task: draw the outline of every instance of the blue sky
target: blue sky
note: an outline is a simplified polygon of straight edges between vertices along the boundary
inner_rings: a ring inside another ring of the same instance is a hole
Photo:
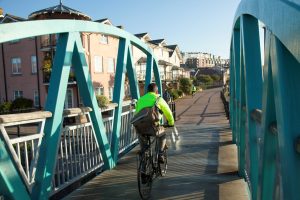
[[[178,44],[182,51],[195,51],[210,52],[228,58],[229,54],[230,38],[234,14],[240,0],[105,0],[63,0],[63,4],[83,12],[88,15],[94,20],[102,18],[109,18],[114,25],[123,25],[127,31],[132,33],[149,32],[152,39],[156,39],[165,38],[168,44]],[[4,0],[0,0],[0,7],[4,8],[4,12],[23,17],[27,17],[31,12],[58,4],[59,0]]]

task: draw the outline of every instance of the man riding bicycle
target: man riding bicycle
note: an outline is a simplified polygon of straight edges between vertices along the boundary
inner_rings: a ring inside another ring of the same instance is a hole
[[[136,110],[135,115],[136,115],[143,109],[148,107],[152,107],[156,104],[157,107],[163,114],[166,118],[169,126],[174,126],[174,120],[172,112],[169,107],[165,100],[158,95],[158,88],[156,84],[152,83],[148,85],[147,89],[147,93],[138,100],[136,106]],[[166,137],[164,133],[159,139],[160,154],[159,155],[159,162],[164,162],[162,154],[166,145]],[[142,150],[145,146],[147,142],[147,139],[143,133],[138,133],[138,137],[141,149]],[[162,117],[161,115],[160,118]]]

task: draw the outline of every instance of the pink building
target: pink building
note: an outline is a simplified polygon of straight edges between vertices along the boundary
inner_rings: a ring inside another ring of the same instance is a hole
[[[43,108],[46,100],[50,77],[50,71],[56,48],[57,35],[45,35],[39,37],[29,38],[2,44],[0,55],[1,62],[0,67],[0,96],[1,102],[6,101],[12,101],[19,97],[33,99],[35,107]],[[113,89],[116,59],[118,48],[118,39],[104,35],[92,33],[82,33],[82,41],[86,54],[86,58],[89,65],[93,84],[97,95],[104,95],[111,99]],[[60,18],[67,19],[91,20],[89,16],[61,4],[50,8],[37,11],[29,15],[29,20],[56,19]],[[71,107],[76,107],[80,105],[80,97],[74,75],[71,71],[70,75],[65,105],[66,108]],[[27,20],[25,19],[7,14],[1,19],[1,23],[10,23]],[[95,22],[112,25],[108,19],[95,20]]]
[[[19,40],[9,42],[1,45],[0,50],[0,103],[6,101],[12,101],[18,97],[22,97],[34,100],[34,106],[38,108],[43,108],[45,104],[47,96],[51,71],[51,66],[55,55],[56,47],[57,35],[47,35]],[[81,36],[87,62],[90,68],[90,71],[96,95],[106,95],[111,101],[113,93],[116,63],[119,40],[120,39],[105,35],[93,33],[82,33]],[[158,60],[160,73],[162,81],[173,81],[183,76],[189,76],[189,72],[185,72],[180,66],[182,59],[178,45],[167,45],[164,39],[160,40],[152,40],[147,32],[135,35],[151,47]],[[30,14],[28,18],[30,20],[57,19],[69,19],[86,20],[91,21],[91,18],[85,14],[61,4],[37,11]],[[73,107],[77,107],[81,105],[81,100],[74,74],[71,69],[68,86],[65,105],[66,108]],[[146,62],[145,61],[146,55],[135,47],[132,48],[137,75],[142,90],[145,77]],[[0,14],[0,23],[10,23],[28,20],[19,17],[8,14],[4,16]],[[94,22],[109,25],[113,25],[108,18],[94,21]],[[128,84],[125,84],[125,97],[130,95]]]

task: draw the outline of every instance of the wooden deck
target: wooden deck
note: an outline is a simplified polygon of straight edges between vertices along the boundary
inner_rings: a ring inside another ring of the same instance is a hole
[[[218,199],[239,200],[248,199],[246,184],[237,174],[237,159],[236,146],[231,143],[231,132],[220,97],[220,89],[212,89],[197,94],[193,97],[186,97],[180,100],[176,104],[177,114],[178,118],[176,124],[179,134],[179,139],[175,142],[168,138],[169,153],[168,176],[157,179],[153,184],[152,199],[177,200],[181,199],[185,200],[190,199],[209,199],[214,200]],[[114,170],[104,172],[87,183],[69,195],[65,199],[69,200],[116,199],[129,200],[140,199],[137,188],[136,173],[136,152],[139,148],[136,148],[121,160],[118,165]]]

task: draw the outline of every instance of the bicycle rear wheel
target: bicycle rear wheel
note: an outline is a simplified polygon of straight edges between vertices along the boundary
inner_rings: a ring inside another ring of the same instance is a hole
[[[152,186],[153,170],[152,162],[151,157],[144,154],[141,157],[137,175],[139,192],[140,195],[143,200],[149,199],[151,195]]]
[[[165,176],[167,172],[167,163],[168,159],[167,161],[168,158],[167,153],[167,149],[165,149],[163,153],[164,162],[163,163],[159,163],[159,171],[161,176]]]

